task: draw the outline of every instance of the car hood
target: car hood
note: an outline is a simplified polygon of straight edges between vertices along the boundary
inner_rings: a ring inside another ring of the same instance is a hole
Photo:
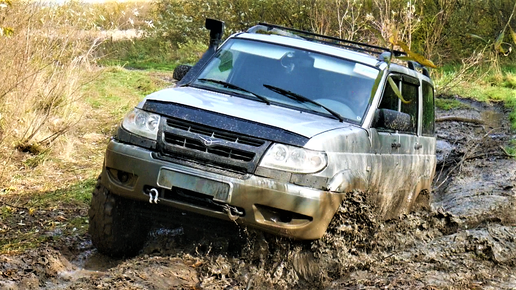
[[[352,127],[357,127],[348,123],[342,122],[332,118],[274,105],[268,105],[258,100],[256,101],[244,98],[191,87],[176,87],[162,90],[149,95],[137,106],[142,109],[144,104],[147,100],[153,100],[167,102],[171,102],[219,113],[264,124],[276,127],[310,138],[323,132],[339,128]]]

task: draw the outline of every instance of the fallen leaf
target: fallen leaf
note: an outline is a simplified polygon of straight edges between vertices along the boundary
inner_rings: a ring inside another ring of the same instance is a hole
[[[57,216],[55,219],[58,221],[63,222],[68,220],[63,216]]]

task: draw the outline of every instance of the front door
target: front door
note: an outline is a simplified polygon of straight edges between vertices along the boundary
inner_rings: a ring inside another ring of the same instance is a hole
[[[403,100],[395,93],[389,82],[386,83],[379,109],[388,109],[410,114],[412,125],[405,131],[397,131],[380,127],[371,129],[373,147],[376,151],[374,169],[371,175],[372,188],[378,189],[377,202],[380,212],[386,219],[397,216],[408,211],[417,197],[416,185],[418,184],[420,173],[424,166],[417,156],[421,149],[420,139],[418,135],[419,125],[419,112],[420,108],[419,91],[420,87],[418,79],[410,77],[391,74],[390,76],[403,96]]]

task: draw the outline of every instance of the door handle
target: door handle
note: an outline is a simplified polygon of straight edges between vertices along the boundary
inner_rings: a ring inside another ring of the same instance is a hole
[[[399,149],[401,147],[401,143],[397,142],[393,142],[395,143],[391,143],[391,148],[395,149]]]
[[[418,150],[422,148],[423,146],[420,144],[416,143],[414,147],[415,150]]]

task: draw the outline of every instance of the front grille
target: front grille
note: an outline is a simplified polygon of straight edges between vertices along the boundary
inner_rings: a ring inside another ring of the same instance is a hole
[[[264,144],[264,140],[248,137],[242,135],[224,131],[220,130],[215,130],[206,126],[197,124],[193,124],[180,120],[171,119],[167,119],[167,126],[181,130],[199,134],[206,136],[212,136],[210,137],[237,143],[249,145],[251,146],[258,147]]]
[[[236,167],[241,173],[252,173],[256,168],[258,162],[271,142],[264,140],[241,134],[215,128],[178,119],[167,118],[162,124],[162,153],[164,156],[199,162],[219,168],[227,168],[234,171]]]
[[[211,146],[207,147],[202,141],[174,134],[169,133],[165,133],[165,142],[193,150],[204,152],[232,159],[240,160],[245,161],[250,161],[254,158],[255,154],[254,152],[249,152],[228,147],[218,146],[219,145]]]

